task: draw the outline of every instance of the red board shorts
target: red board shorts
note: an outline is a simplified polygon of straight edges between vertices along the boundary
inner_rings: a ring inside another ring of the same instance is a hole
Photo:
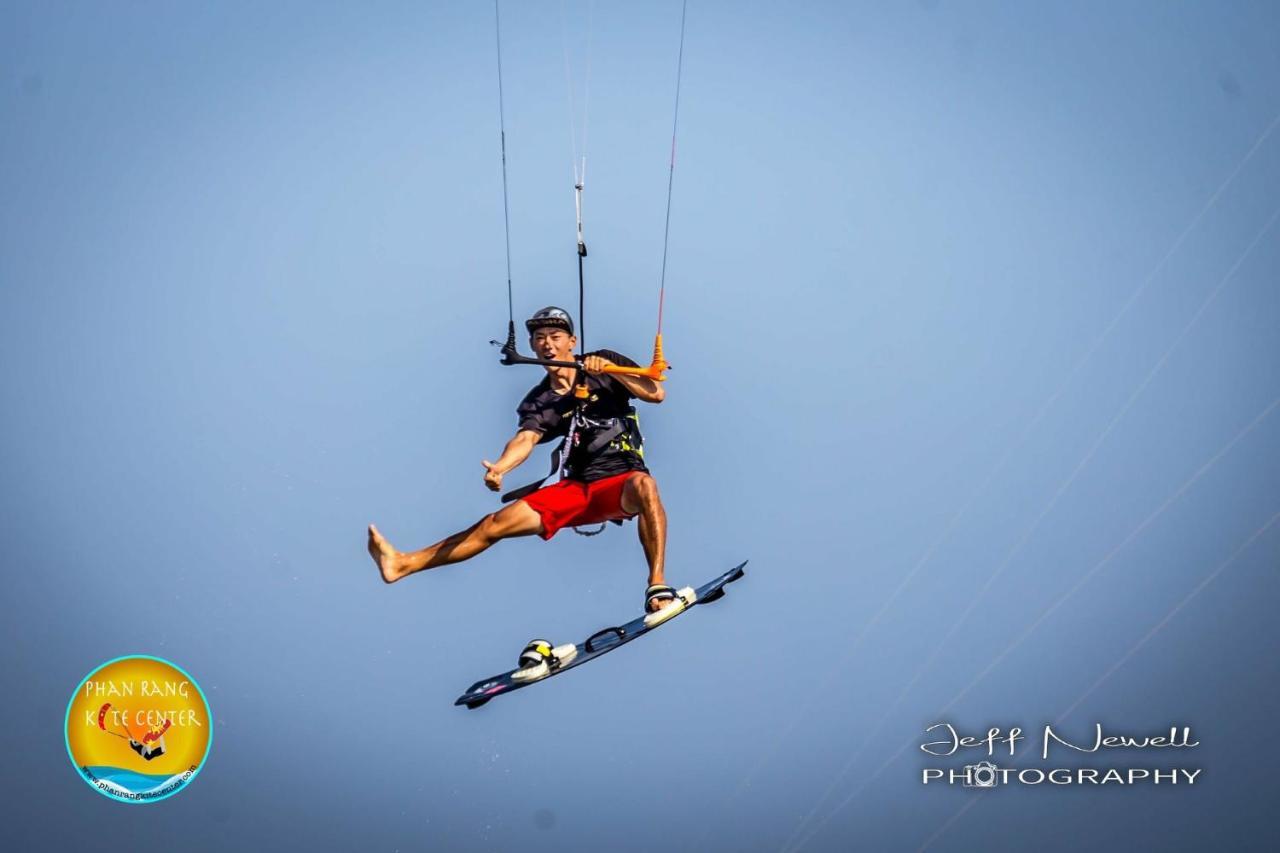
[[[565,479],[537,490],[523,499],[526,504],[539,513],[543,527],[540,537],[547,541],[563,528],[633,518],[635,513],[627,514],[622,507],[622,495],[625,484],[632,476],[644,472],[629,471],[606,478],[586,483],[577,480]]]

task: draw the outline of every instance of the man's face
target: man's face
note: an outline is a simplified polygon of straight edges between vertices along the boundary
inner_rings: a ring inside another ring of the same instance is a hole
[[[539,358],[546,360],[572,360],[573,349],[576,345],[576,338],[563,329],[552,327],[543,327],[534,331],[530,340],[530,344],[533,351]]]

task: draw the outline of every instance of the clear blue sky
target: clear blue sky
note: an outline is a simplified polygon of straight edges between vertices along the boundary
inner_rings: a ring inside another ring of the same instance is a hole
[[[573,641],[637,613],[646,578],[633,524],[598,537],[508,542],[471,563],[382,586],[363,548],[370,520],[403,546],[422,546],[495,508],[480,476],[515,428],[514,406],[538,373],[494,364],[506,317],[493,8],[485,3],[5,3],[0,19],[0,390],[5,401],[0,463],[5,581],[0,661],[10,692],[0,720],[20,738],[4,765],[14,843],[32,851],[109,842],[127,849],[745,850],[975,849],[1275,846],[1264,742],[1276,696],[1280,425],[1276,330],[1280,321],[1280,8],[1271,3],[733,3],[690,0],[667,286],[668,401],[643,412],[649,458],[671,516],[669,578],[694,585],[749,557],[749,574],[723,599],[581,670],[468,713],[450,704],[472,680],[507,667],[530,636]],[[647,359],[656,315],[680,5],[597,3],[591,17],[587,156],[588,342]],[[587,3],[505,3],[502,7],[515,311],[576,302],[568,83],[586,77]],[[160,805],[131,809],[92,795],[67,764],[60,725],[69,691],[98,663],[128,652],[168,657],[201,680],[218,723],[213,755],[193,787]],[[969,809],[973,792],[920,785],[925,726],[1044,725],[1068,710],[1062,726],[1081,735],[1097,722],[1131,733],[1192,724],[1204,744],[1191,754],[1133,757],[1141,765],[1204,767],[1203,785],[1181,790],[1007,789]],[[511,480],[543,474],[542,454]]]

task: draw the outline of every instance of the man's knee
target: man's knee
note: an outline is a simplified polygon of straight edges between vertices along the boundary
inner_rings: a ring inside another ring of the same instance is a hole
[[[637,510],[661,506],[660,498],[656,481],[651,475],[642,472],[633,475],[628,481],[626,491],[630,500],[626,502]]]
[[[502,524],[499,518],[499,512],[494,512],[486,515],[479,521],[476,528],[482,539],[489,543],[496,541],[502,538]]]
[[[479,522],[478,531],[485,540],[490,544],[504,538],[539,532],[541,525],[540,516],[523,501],[519,501],[496,512],[488,514]]]

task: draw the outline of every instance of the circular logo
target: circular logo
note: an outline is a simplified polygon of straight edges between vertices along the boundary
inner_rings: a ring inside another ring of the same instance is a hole
[[[66,744],[71,761],[88,784],[108,798],[133,803],[163,800],[185,787],[204,765],[212,742],[212,718],[206,699],[194,679],[177,665],[157,657],[136,654],[107,661],[84,678],[72,696],[66,714]]]

